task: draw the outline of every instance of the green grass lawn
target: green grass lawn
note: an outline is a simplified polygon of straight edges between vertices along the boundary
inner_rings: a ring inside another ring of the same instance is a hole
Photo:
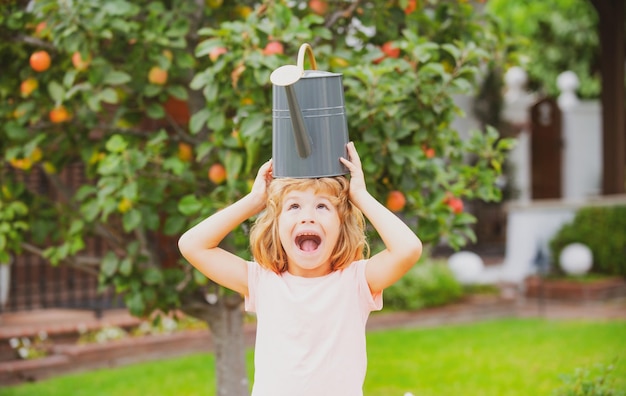
[[[527,396],[552,395],[553,390],[562,385],[561,374],[573,374],[576,368],[592,368],[597,365],[614,364],[615,368],[611,376],[617,389],[626,390],[626,321],[602,322],[560,322],[535,319],[506,319],[465,325],[369,332],[368,337],[368,370],[364,392],[366,396],[403,396],[407,391],[419,396],[437,395],[490,396]],[[205,354],[59,377],[38,383],[0,389],[1,396],[51,395],[120,396],[154,396],[214,395],[214,359],[212,355]],[[250,351],[248,358],[251,366],[252,355]]]

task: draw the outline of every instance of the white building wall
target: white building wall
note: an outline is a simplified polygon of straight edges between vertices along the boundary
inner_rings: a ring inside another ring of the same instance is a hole
[[[585,101],[562,110],[562,120],[564,144],[562,190],[564,199],[581,199],[594,196],[601,195],[602,167],[602,146],[601,107],[598,101]]]

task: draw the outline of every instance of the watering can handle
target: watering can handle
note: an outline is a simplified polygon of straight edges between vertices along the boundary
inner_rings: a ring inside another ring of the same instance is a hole
[[[300,47],[298,54],[297,62],[297,66],[303,70],[304,70],[304,60],[305,54],[308,54],[309,61],[312,70],[317,70],[317,66],[316,62],[312,48],[308,43],[303,43]]]

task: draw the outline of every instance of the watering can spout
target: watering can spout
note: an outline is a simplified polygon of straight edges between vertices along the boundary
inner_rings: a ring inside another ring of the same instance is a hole
[[[311,46],[307,44],[303,44],[300,48],[298,56],[298,61],[297,65],[284,65],[273,71],[270,76],[270,81],[275,85],[284,87],[288,105],[297,152],[300,158],[308,158],[311,154],[311,149],[310,136],[305,125],[303,115],[294,90],[293,85],[301,79],[304,74],[304,70],[303,66],[305,53],[309,53],[309,59],[313,69],[317,68]]]

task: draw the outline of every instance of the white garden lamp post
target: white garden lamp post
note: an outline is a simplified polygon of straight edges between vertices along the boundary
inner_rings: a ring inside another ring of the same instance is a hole
[[[591,250],[585,245],[581,243],[573,243],[566,246],[561,252],[559,256],[559,264],[562,270],[568,275],[579,276],[586,274],[592,267],[593,258]]]

